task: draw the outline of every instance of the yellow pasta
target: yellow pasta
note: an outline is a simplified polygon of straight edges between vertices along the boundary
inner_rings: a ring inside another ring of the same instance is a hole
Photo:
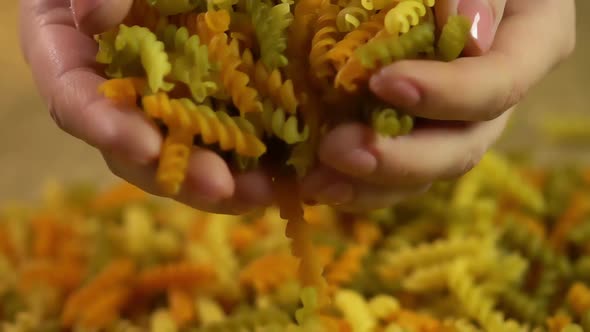
[[[189,161],[193,136],[190,134],[179,132],[173,132],[166,137],[162,146],[161,157],[159,162],[156,176],[156,180],[160,188],[168,195],[175,195],[179,193],[182,184],[184,180]]]
[[[174,85],[165,81],[165,76],[169,74],[172,68],[162,42],[157,40],[157,37],[149,29],[136,26],[132,27],[121,25],[114,45],[117,51],[109,65],[106,72],[110,76],[116,78],[120,78],[129,73],[133,73],[137,74],[144,71],[147,77],[148,85],[152,92],[156,92],[161,90],[166,91],[171,90]]]
[[[287,112],[295,115],[299,102],[295,92],[292,80],[283,80],[280,71],[278,70],[269,71],[262,62],[257,62],[254,67],[253,77],[254,83],[260,94],[265,97],[270,97],[273,103]]]
[[[226,112],[215,112],[210,107],[203,105],[196,105],[187,99],[175,100],[171,100],[164,94],[144,97],[143,103],[147,114],[151,117],[163,120],[170,128],[177,128],[183,132],[187,132],[191,135],[199,135],[205,144],[209,144],[218,143],[223,150],[233,150],[242,155],[252,157],[257,157],[263,154],[266,148],[262,142],[255,136],[251,133],[243,132],[235,121]]]
[[[407,33],[411,27],[418,25],[420,18],[426,15],[426,6],[420,1],[402,1],[388,12],[385,18],[384,24],[387,32],[392,35],[396,36],[401,33]]]
[[[242,114],[253,112],[259,112],[263,109],[259,100],[257,91],[247,86],[250,79],[249,80],[248,76],[238,70],[241,60],[239,54],[237,42],[236,40],[229,41],[226,34],[221,34],[213,37],[208,45],[209,49],[209,57],[211,61],[218,62],[221,68],[219,74],[221,82],[232,98],[233,102]]]
[[[367,21],[369,17],[369,12],[363,8],[354,6],[350,6],[342,9],[338,12],[337,19],[337,27],[340,32],[348,32],[353,30],[359,27],[361,23]]]

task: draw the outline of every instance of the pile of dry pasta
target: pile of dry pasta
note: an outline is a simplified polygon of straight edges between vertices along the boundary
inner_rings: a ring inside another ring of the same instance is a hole
[[[460,56],[468,38],[471,23],[462,16],[451,16],[440,31],[435,27],[434,0],[135,0],[128,16],[120,27],[97,36],[99,47],[97,61],[105,66],[105,74],[111,79],[101,87],[102,93],[113,101],[135,107],[161,127],[165,137],[156,178],[163,192],[169,195],[177,194],[184,181],[190,149],[195,144],[217,152],[238,170],[256,168],[262,163],[284,168],[301,176],[314,164],[318,141],[327,130],[342,122],[361,121],[373,127],[378,134],[396,136],[409,133],[415,124],[413,118],[378,101],[367,89],[370,75],[384,66],[403,59],[421,59],[450,61]]]
[[[298,272],[300,261],[290,253],[291,242],[285,235],[286,223],[275,208],[240,217],[205,214],[169,201],[156,199],[126,184],[102,192],[89,185],[47,186],[43,201],[36,206],[13,204],[4,206],[0,218],[0,330],[7,332],[89,331],[146,332],[204,331],[265,332],[275,331],[430,332],[590,331],[590,171],[576,168],[541,169],[525,164],[517,166],[490,152],[476,169],[457,181],[437,183],[432,191],[413,201],[365,215],[340,214],[326,207],[306,207],[305,212],[311,231],[312,249],[322,265],[329,301],[324,304],[317,289],[303,285]]]
[[[434,10],[435,0],[202,0],[134,0],[127,17],[120,26],[96,37],[99,47],[97,61],[105,66],[105,74],[109,79],[99,89],[112,101],[141,111],[161,129],[164,137],[156,178],[162,193],[172,197],[179,192],[185,179],[191,148],[196,145],[215,151],[235,169],[244,170],[260,167],[272,170],[280,216],[288,220],[285,232],[292,241],[292,252],[299,260],[297,274],[302,286],[315,288],[321,308],[334,300],[323,274],[325,265],[315,253],[309,224],[305,222],[296,180],[314,165],[318,142],[329,129],[344,122],[361,121],[372,127],[378,135],[398,136],[410,133],[414,125],[414,119],[378,101],[369,91],[367,81],[376,70],[394,62],[406,59],[450,61],[460,56],[467,42],[471,23],[463,16],[448,17],[442,29],[437,29]]]

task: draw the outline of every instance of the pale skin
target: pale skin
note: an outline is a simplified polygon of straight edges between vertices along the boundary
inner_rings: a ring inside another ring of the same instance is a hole
[[[369,128],[361,124],[347,124],[333,130],[323,139],[318,152],[320,163],[301,183],[301,197],[308,202],[335,205],[344,210],[359,211],[389,206],[404,198],[426,190],[434,181],[460,176],[472,168],[500,135],[514,106],[545,75],[570,55],[575,46],[575,0],[437,0],[436,9],[441,25],[447,15],[459,12],[477,22],[467,49],[467,57],[448,63],[417,61],[403,61],[382,69],[370,81],[371,90],[385,101],[414,115],[435,120],[456,120],[453,124],[438,121],[407,136],[398,138],[380,138]],[[98,94],[97,88],[104,80],[95,64],[96,46],[91,36],[116,26],[129,10],[132,0],[59,0],[21,0],[21,44],[25,58],[30,66],[38,88],[58,126],[70,134],[97,148],[113,173],[153,194],[160,194],[154,181],[162,139],[158,131],[139,112],[118,108]],[[192,151],[186,183],[177,199],[198,209],[220,213],[241,213],[273,203],[270,177],[262,171],[234,175],[220,157],[210,151],[195,147]]]

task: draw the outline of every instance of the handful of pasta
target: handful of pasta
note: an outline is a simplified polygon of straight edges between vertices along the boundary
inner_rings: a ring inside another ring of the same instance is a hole
[[[434,0],[202,0],[135,0],[128,16],[122,25],[97,37],[100,47],[97,60],[106,66],[106,74],[111,79],[100,88],[104,95],[116,102],[136,106],[161,127],[165,136],[156,180],[165,194],[174,195],[180,190],[185,176],[190,149],[195,144],[217,151],[234,167],[244,169],[255,167],[262,161],[289,168],[301,176],[313,165],[317,145],[323,133],[342,121],[364,121],[382,135],[394,136],[407,134],[412,130],[414,118],[377,101],[368,91],[366,82],[374,71],[395,61],[410,59],[452,60],[460,55],[468,38],[470,22],[462,17],[450,17],[442,31],[436,31],[433,12]]]
[[[216,151],[235,167],[246,169],[269,163],[275,172],[276,196],[281,216],[289,221],[285,231],[292,240],[292,253],[301,260],[297,267],[299,282],[317,292],[319,305],[323,307],[333,299],[323,273],[324,265],[313,249],[311,225],[304,220],[304,212],[298,198],[295,172],[301,176],[313,165],[317,145],[323,133],[343,121],[364,121],[381,134],[394,136],[408,134],[413,126],[413,118],[379,103],[369,94],[366,82],[374,71],[395,61],[406,59],[429,59],[452,60],[460,55],[467,40],[470,24],[464,17],[451,17],[440,33],[436,32],[433,12],[434,0],[345,0],[334,2],[327,0],[270,1],[264,0],[135,0],[127,18],[118,28],[98,36],[99,48],[98,61],[106,65],[106,73],[111,79],[100,87],[104,95],[119,103],[137,107],[162,128],[165,138],[156,177],[157,182],[164,193],[173,196],[179,192],[185,177],[191,147],[196,144]]]

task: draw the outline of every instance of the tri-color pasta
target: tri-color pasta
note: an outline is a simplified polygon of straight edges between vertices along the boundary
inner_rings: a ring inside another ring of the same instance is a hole
[[[203,105],[236,117],[244,118],[253,125],[254,131],[262,144],[273,146],[260,155],[246,157],[240,152],[222,155],[232,167],[249,169],[267,164],[285,168],[302,176],[316,163],[315,151],[323,135],[343,119],[364,122],[384,136],[408,135],[413,127],[400,108],[401,129],[395,129],[392,112],[380,112],[373,120],[363,116],[364,100],[373,99],[366,90],[367,80],[374,71],[393,62],[406,59],[436,59],[448,61],[460,56],[468,37],[470,24],[465,18],[451,17],[442,31],[435,31],[434,1],[402,0],[358,0],[342,1],[320,0],[279,1],[245,0],[209,0],[205,2],[190,0],[135,0],[122,26],[96,36],[99,46],[97,61],[107,65],[105,73],[111,79],[100,88],[106,97],[145,110],[140,98],[165,95],[170,99],[185,99],[195,104],[197,110]],[[162,184],[163,193],[173,196],[180,191],[184,177],[174,176],[176,183]],[[155,118],[158,125],[169,126]],[[193,144],[202,144],[201,140],[195,139]],[[277,138],[283,144],[275,144]]]
[[[168,200],[152,198],[127,184],[103,191],[90,188],[52,186],[41,204],[1,209],[0,221],[0,330],[5,331],[203,332],[223,331],[236,332],[285,331],[289,332],[390,331],[436,332],[587,331],[590,326],[590,247],[571,235],[588,226],[590,210],[580,215],[583,221],[570,227],[558,248],[550,243],[555,233],[564,231],[557,221],[570,213],[569,203],[550,213],[529,209],[520,196],[511,195],[512,188],[489,186],[486,179],[497,174],[483,165],[471,171],[480,176],[469,179],[482,189],[471,196],[472,205],[452,204],[462,181],[438,183],[431,192],[378,213],[357,215],[344,214],[325,207],[306,207],[303,212],[309,222],[290,225],[288,235],[297,239],[292,230],[302,228],[309,241],[296,251],[314,250],[317,261],[303,262],[289,251],[289,238],[285,237],[286,222],[275,207],[260,214],[235,217],[203,213]],[[543,200],[549,199],[549,182],[538,184],[525,175],[527,167],[519,168],[496,155],[488,156],[501,162]],[[301,263],[318,267],[326,282],[323,289],[314,287],[316,274],[301,277]],[[590,183],[578,181],[573,189],[578,192],[590,193]],[[499,207],[487,213],[472,213],[491,202]],[[554,176],[558,170],[544,169],[545,176]],[[460,219],[460,215],[471,215],[467,226]],[[588,170],[567,170],[580,175]],[[534,228],[528,219],[539,221]]]
[[[117,314],[124,314],[131,298],[137,298],[150,307],[151,328],[172,329],[171,324],[207,331],[196,309],[188,304],[194,295],[220,318],[216,303],[226,315],[209,328],[218,331],[245,328],[256,331],[320,331],[324,330],[385,331],[411,330],[450,331],[473,328],[494,331],[517,331],[523,323],[543,324],[539,315],[532,315],[524,300],[536,301],[541,313],[553,312],[558,286],[574,277],[577,271],[590,272],[590,264],[571,265],[565,252],[554,252],[570,242],[569,232],[581,223],[579,216],[562,218],[547,241],[541,219],[515,217],[514,213],[543,215],[547,211],[544,193],[513,169],[510,163],[492,154],[483,159],[482,165],[457,184],[438,188],[425,199],[426,210],[407,205],[394,222],[387,213],[377,223],[355,221],[351,230],[340,226],[340,220],[332,218],[317,235],[301,204],[295,175],[302,176],[314,165],[316,152],[323,135],[343,121],[360,121],[373,128],[376,134],[392,137],[411,134],[415,120],[400,110],[376,102],[366,86],[370,76],[383,67],[406,59],[452,61],[461,55],[468,41],[471,25],[467,18],[450,16],[442,29],[438,29],[433,0],[299,0],[294,2],[273,0],[136,0],[123,25],[98,36],[98,61],[106,65],[105,73],[110,79],[100,88],[105,97],[140,110],[162,130],[164,138],[156,179],[164,195],[176,196],[182,189],[192,145],[217,151],[231,166],[241,169],[264,167],[273,173],[276,204],[287,225],[278,229],[241,233],[232,240],[227,232],[240,221],[206,221],[202,229],[194,230],[185,251],[175,240],[184,239],[182,232],[154,230],[147,222],[113,234],[125,238],[132,230],[144,232],[125,243],[134,245],[120,252],[132,256],[140,268],[132,294],[120,284],[110,290],[110,295],[85,318],[78,318],[69,324],[100,325],[117,322]],[[536,270],[534,287],[522,294],[505,291],[532,273]],[[386,302],[393,312],[387,315],[375,309],[385,292],[395,296]],[[107,252],[101,247],[101,257],[92,267],[96,270],[118,250]],[[425,312],[417,308],[421,298],[432,294],[434,300]],[[330,251],[316,242],[316,235],[340,249]],[[264,256],[273,250],[296,259],[280,259]],[[274,277],[259,275],[256,270],[278,268]],[[495,273],[503,265],[515,267],[506,275]],[[163,308],[155,301],[165,293],[169,301]],[[445,221],[440,227],[432,226],[432,216]],[[273,234],[272,240],[251,240]],[[399,230],[400,234],[382,234],[392,229]],[[277,223],[277,216],[262,218]],[[296,311],[299,303],[299,289],[303,308]],[[501,200],[488,194],[501,194]],[[243,269],[241,279],[234,278]]]

